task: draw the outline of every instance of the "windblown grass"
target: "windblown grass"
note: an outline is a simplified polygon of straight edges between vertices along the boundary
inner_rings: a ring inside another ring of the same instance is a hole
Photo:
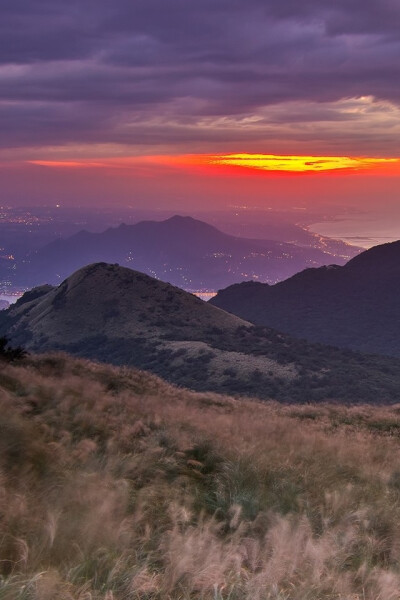
[[[251,600],[391,600],[400,599],[400,407],[284,406],[232,399],[214,394],[197,394],[168,385],[156,377],[136,371],[114,368],[58,355],[25,359],[24,364],[0,366],[0,600],[123,600]]]

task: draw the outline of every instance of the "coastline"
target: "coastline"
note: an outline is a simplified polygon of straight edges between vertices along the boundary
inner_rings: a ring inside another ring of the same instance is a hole
[[[306,228],[309,232],[324,236],[333,239],[340,240],[349,244],[367,249],[380,244],[396,241],[400,238],[400,222],[397,224],[386,217],[381,217],[372,215],[352,216],[344,215],[322,221],[310,223]]]

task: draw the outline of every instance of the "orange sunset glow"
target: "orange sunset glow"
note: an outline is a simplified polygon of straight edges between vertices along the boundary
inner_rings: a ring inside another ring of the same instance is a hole
[[[28,161],[32,164],[46,167],[63,168],[104,168],[127,169],[142,166],[165,166],[175,168],[208,168],[213,169],[223,167],[236,168],[257,171],[292,173],[318,173],[334,171],[350,171],[355,172],[376,171],[384,167],[398,167],[400,163],[400,158],[354,157],[344,156],[290,155],[236,153],[232,154],[210,155],[201,154],[197,155],[153,156],[106,158],[93,160],[89,159],[57,161],[47,160]]]
[[[295,156],[264,154],[231,154],[229,155],[218,156],[209,164],[237,166],[252,169],[256,169],[268,171],[278,171],[302,173],[305,172],[318,172],[338,170],[358,170],[373,169],[377,167],[400,162],[398,158],[378,158],[335,156]]]

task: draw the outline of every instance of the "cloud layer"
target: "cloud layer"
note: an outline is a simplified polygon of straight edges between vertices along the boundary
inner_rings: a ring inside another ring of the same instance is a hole
[[[201,0],[69,0],[3,0],[0,9],[0,120],[2,152],[23,149],[26,157],[37,155],[37,149],[69,147],[69,154],[133,153],[230,150],[274,152],[307,149],[324,152],[399,155],[400,113],[400,3],[396,0]]]

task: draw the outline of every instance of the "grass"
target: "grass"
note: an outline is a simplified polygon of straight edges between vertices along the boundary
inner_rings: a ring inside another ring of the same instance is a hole
[[[400,596],[400,542],[399,407],[318,405],[287,406],[192,392],[170,386],[158,378],[139,371],[110,367],[61,355],[25,358],[20,364],[0,364],[0,600],[124,600],[398,600]]]

